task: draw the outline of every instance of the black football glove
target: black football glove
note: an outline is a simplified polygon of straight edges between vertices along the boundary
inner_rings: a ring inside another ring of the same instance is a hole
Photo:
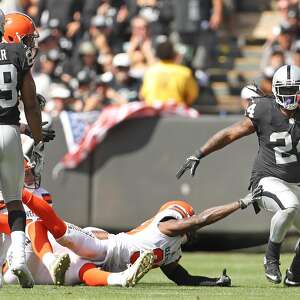
[[[55,130],[49,127],[47,128],[43,128],[44,126],[48,124],[48,122],[46,121],[44,122],[42,122],[42,134],[43,142],[47,142],[52,141],[55,137]],[[31,129],[30,131],[29,127],[26,127],[25,132],[26,135],[32,138],[33,137],[32,134]]]
[[[200,159],[205,156],[204,155],[201,151],[198,151],[198,152],[191,156],[186,159],[186,161],[176,174],[176,178],[179,179],[180,179],[183,174],[188,170],[191,170],[190,174],[192,175],[190,176],[194,176],[197,168],[200,162]]]
[[[256,203],[262,198],[263,190],[263,188],[260,184],[259,186],[255,188],[252,192],[253,193],[250,193],[245,197],[239,200],[241,209],[245,209],[246,208],[250,205]]]

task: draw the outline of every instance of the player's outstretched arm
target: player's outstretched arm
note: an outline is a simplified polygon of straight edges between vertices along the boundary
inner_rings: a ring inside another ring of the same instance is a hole
[[[223,219],[238,210],[243,209],[254,203],[255,203],[261,199],[263,192],[262,186],[258,186],[252,193],[247,195],[246,197],[234,202],[220,206],[213,207],[205,210],[199,214],[193,216],[189,218],[185,218],[180,220],[170,220],[163,222],[159,223],[159,230],[164,234],[170,236],[176,236],[184,234],[189,232],[194,231]]]
[[[226,128],[221,130],[215,134],[202,146],[200,150],[196,151],[194,155],[189,156],[186,161],[176,174],[178,180],[187,170],[191,170],[191,176],[194,176],[196,170],[202,158],[217,150],[221,149],[227,145],[238,139],[248,135],[254,132],[255,130],[254,126],[252,122],[249,118],[244,117],[242,120]]]
[[[226,271],[221,277],[215,278],[211,278],[202,276],[190,275],[187,270],[178,263],[177,262],[173,262],[173,263],[161,267],[162,272],[171,280],[174,282],[178,285],[195,286],[230,286],[231,282],[230,278],[226,275]]]

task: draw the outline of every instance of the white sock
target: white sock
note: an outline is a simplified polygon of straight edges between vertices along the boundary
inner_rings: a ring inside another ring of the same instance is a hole
[[[122,272],[118,273],[110,273],[107,279],[108,285],[122,285],[123,280],[122,276]]]
[[[48,252],[42,257],[42,261],[43,263],[47,268],[49,270],[51,265],[52,265],[56,258],[54,254],[52,252]]]
[[[15,265],[17,266],[21,264],[25,264],[26,259],[25,254],[25,241],[26,239],[25,232],[21,231],[13,231],[11,234],[11,238],[12,256],[12,263],[13,267]]]

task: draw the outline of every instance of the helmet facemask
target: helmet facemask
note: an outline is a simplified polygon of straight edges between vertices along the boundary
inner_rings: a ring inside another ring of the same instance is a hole
[[[29,157],[25,155],[24,156],[24,170],[25,174],[24,181],[24,187],[25,187],[29,189],[34,190],[39,188],[41,183],[41,179],[40,176],[36,176],[34,172],[34,170],[31,166],[31,162]]]
[[[273,92],[275,96],[276,100],[277,103],[285,109],[289,110],[293,110],[297,108],[298,106],[298,100],[300,93],[300,82],[286,82],[285,84],[281,83],[276,83],[274,87],[273,88]]]

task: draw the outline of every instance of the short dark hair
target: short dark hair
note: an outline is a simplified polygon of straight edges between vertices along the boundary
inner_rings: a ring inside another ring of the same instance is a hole
[[[170,40],[167,40],[159,42],[156,44],[155,51],[156,57],[160,59],[161,60],[171,60],[175,58],[176,54],[173,44]]]

